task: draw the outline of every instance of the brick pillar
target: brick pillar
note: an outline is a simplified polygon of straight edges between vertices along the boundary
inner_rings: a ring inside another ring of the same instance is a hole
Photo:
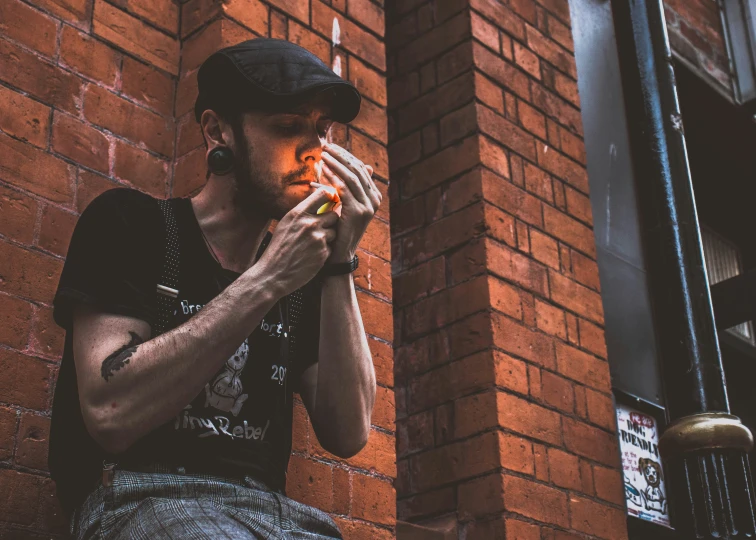
[[[46,468],[51,398],[64,336],[52,321],[50,305],[74,225],[81,211],[99,193],[118,186],[134,187],[157,196],[187,196],[203,185],[205,167],[201,136],[191,112],[196,94],[196,70],[207,55],[221,47],[260,35],[288,39],[312,51],[356,84],[365,97],[361,114],[350,126],[336,131],[333,139],[373,166],[385,193],[388,180],[386,92],[383,7],[369,0],[303,0],[192,0],[185,2],[134,0],[0,0],[0,293],[0,493],[11,496],[0,497],[0,528],[14,537],[45,538],[65,530]],[[294,449],[289,471],[289,495],[332,513],[348,538],[393,538],[395,515],[395,460],[392,329],[388,196],[385,204],[369,228],[359,251],[361,263],[355,279],[379,383],[372,432],[366,450],[346,461],[327,454],[318,444],[300,401],[295,408]]]
[[[392,227],[395,327],[398,454],[398,519],[456,532],[465,538],[627,538],[622,484],[600,296],[568,4],[566,0],[516,0],[505,4],[494,0],[392,2],[388,10],[388,53]]]

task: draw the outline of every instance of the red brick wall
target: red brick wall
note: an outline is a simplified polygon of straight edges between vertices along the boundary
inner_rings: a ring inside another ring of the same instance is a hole
[[[731,77],[718,4],[715,0],[664,0],[665,13],[671,48],[679,58],[703,78],[726,95],[731,96]]]
[[[420,0],[387,5],[391,191],[397,400],[398,518],[472,538],[626,538],[625,512],[609,372],[603,333],[603,321],[568,4],[566,0]]]
[[[305,46],[331,65],[338,56],[344,76],[357,84],[365,98],[362,112],[349,128],[338,129],[333,138],[373,165],[384,189],[388,182],[386,97],[383,7],[372,0],[230,0],[193,0],[181,3],[165,0],[0,0],[0,291],[0,537],[49,538],[65,529],[46,468],[50,410],[63,336],[51,319],[51,302],[71,234],[79,213],[99,192],[118,186],[131,186],[158,196],[184,196],[196,191],[204,182],[204,157],[199,130],[190,113],[196,94],[196,69],[208,54],[222,46],[259,35],[285,38]],[[294,452],[290,465],[289,490],[293,497],[333,513],[348,538],[392,538],[395,515],[395,461],[392,328],[388,202],[368,230],[360,251],[361,265],[355,280],[375,362],[379,386],[371,436],[367,448],[351,460],[340,460],[320,449],[300,402],[296,408]],[[334,48],[331,41],[334,17],[340,25],[340,44]]]

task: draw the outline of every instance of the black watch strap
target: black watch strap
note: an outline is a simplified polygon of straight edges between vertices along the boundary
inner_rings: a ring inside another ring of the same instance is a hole
[[[353,259],[349,262],[328,264],[325,265],[320,272],[320,276],[330,276],[347,274],[355,271],[359,265],[359,258],[355,255]]]

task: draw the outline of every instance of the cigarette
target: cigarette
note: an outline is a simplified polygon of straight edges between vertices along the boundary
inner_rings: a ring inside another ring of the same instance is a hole
[[[333,198],[338,201],[338,193],[336,189],[332,186],[326,185],[316,182],[310,182],[311,186],[317,189],[320,188],[324,188],[329,194]]]
[[[319,180],[321,179],[323,166],[323,161],[321,160],[316,162],[314,166],[316,174],[316,179]]]

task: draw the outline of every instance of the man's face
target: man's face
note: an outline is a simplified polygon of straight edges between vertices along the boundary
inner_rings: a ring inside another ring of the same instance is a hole
[[[241,131],[235,129],[236,178],[238,190],[235,202],[240,209],[253,215],[262,215],[270,219],[280,219],[314,190],[308,183],[315,180],[315,163],[321,159],[321,151],[333,122],[328,116],[328,106],[320,100],[316,100],[285,114],[273,114],[257,111],[245,113],[242,118]]]

